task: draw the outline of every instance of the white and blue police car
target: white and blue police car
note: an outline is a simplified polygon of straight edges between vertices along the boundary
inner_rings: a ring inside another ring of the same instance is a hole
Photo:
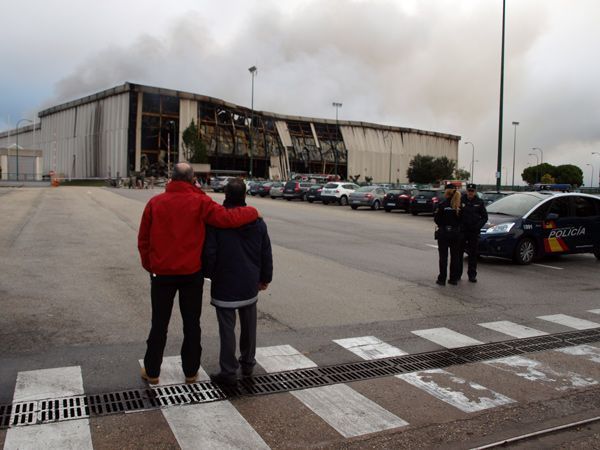
[[[489,215],[488,223],[480,230],[479,254],[483,256],[492,256],[512,259],[519,264],[529,264],[537,257],[553,254],[592,253],[600,260],[600,198],[592,195],[577,193],[559,193],[543,191],[517,193],[500,199],[486,207]]]

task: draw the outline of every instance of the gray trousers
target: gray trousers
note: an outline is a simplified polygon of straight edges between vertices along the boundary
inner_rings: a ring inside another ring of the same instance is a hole
[[[251,372],[255,364],[257,319],[257,311],[256,302],[254,304],[240,308],[226,308],[216,307],[220,339],[220,354],[219,359],[221,374],[228,376],[235,376],[241,364],[242,372]],[[236,316],[236,309],[240,319],[240,342],[239,340],[240,353],[239,364],[236,358],[236,338],[235,334]]]

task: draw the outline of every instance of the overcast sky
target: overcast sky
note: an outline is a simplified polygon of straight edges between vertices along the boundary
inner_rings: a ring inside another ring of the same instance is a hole
[[[459,166],[470,169],[472,141],[475,146],[475,182],[493,183],[497,154],[502,0],[313,0],[208,1],[34,0],[23,2],[0,0],[0,130],[12,128],[19,118],[31,118],[42,108],[114,86],[126,81],[194,92],[249,106],[251,80],[247,68],[256,64],[255,108],[260,110],[320,117],[335,117],[332,101],[343,102],[340,118],[424,129],[460,135]],[[537,160],[529,155],[533,146],[543,148],[545,161],[555,164],[575,163],[583,169],[585,183],[589,184],[591,168],[585,164],[595,163],[595,174],[600,172],[600,158],[590,154],[600,150],[600,0],[507,0],[504,136],[504,165],[512,178],[513,121],[521,122],[517,129],[516,181],[523,168]]]

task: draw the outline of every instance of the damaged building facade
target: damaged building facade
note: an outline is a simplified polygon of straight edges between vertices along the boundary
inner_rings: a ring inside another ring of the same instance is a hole
[[[239,173],[263,178],[288,179],[292,173],[309,173],[338,174],[343,178],[350,176],[372,177],[377,182],[405,182],[409,161],[418,153],[457,160],[459,136],[407,128],[393,127],[368,123],[282,115],[263,111],[256,111],[218,99],[196,94],[129,83],[76,100],[46,109],[39,113],[40,122],[19,129],[19,147],[25,150],[42,150],[43,158],[41,169],[44,175],[53,172],[63,177],[83,179],[126,176],[133,172],[161,171],[170,163],[185,160],[184,147],[181,143],[184,130],[194,121],[198,126],[201,138],[206,148],[212,173]],[[14,146],[16,130],[0,133],[0,148]],[[3,173],[11,175],[14,171],[8,166]]]

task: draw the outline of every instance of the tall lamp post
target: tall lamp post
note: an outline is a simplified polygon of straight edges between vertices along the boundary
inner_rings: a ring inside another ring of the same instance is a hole
[[[497,168],[496,177],[496,185],[498,192],[500,189],[501,181],[502,159],[502,141],[503,119],[503,104],[504,82],[504,65],[505,43],[505,18],[506,0],[503,0],[502,19],[502,33],[501,56],[500,92],[499,111],[499,120],[498,143]]]
[[[539,177],[539,156],[535,153],[530,153],[527,155],[531,156],[535,156],[536,158],[536,182],[538,181]]]
[[[544,163],[543,149],[535,147],[531,149],[534,150],[538,150],[540,152],[541,158],[540,156],[540,161],[539,163],[540,165]]]
[[[332,105],[335,108],[336,112],[336,127],[337,139],[334,152],[335,167],[334,171],[336,176],[338,175],[338,153],[339,131],[339,120],[338,116],[339,110],[342,106],[342,102],[333,102]]]
[[[16,129],[16,179],[18,182],[19,178],[19,147],[18,143],[19,133],[19,124],[22,122],[26,122],[33,123],[31,120],[27,119],[21,119],[17,122]]]
[[[520,123],[516,121],[513,121],[512,124],[514,127],[514,137],[513,156],[513,160],[512,181],[512,188],[514,191],[515,183],[515,171],[516,151],[516,135],[517,127]]]
[[[472,147],[472,152],[471,171],[471,183],[475,182],[474,181],[474,156],[475,148],[473,143],[471,142],[465,142],[465,146],[466,144],[470,144]]]
[[[591,167],[590,185],[590,188],[594,187],[593,186],[594,172],[594,168],[593,164],[586,164],[586,165]]]
[[[249,177],[252,178],[253,176],[253,164],[254,142],[253,130],[254,114],[254,80],[257,73],[257,66],[251,66],[248,70],[251,74],[251,112],[250,135],[250,158]]]

